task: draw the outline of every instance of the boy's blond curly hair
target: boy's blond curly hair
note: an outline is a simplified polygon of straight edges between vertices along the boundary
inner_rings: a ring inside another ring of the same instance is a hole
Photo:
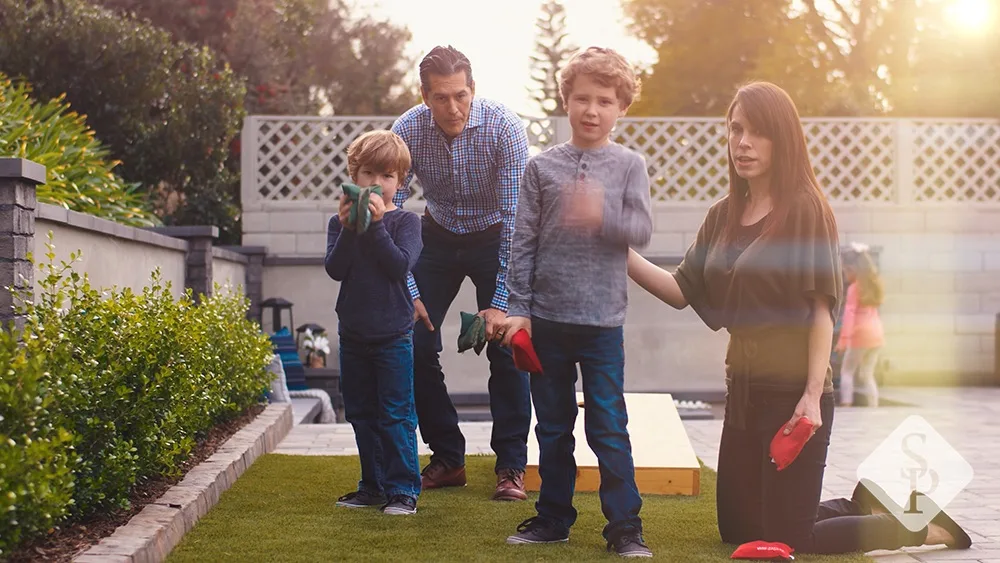
[[[354,140],[350,145],[347,152],[348,158],[348,171],[353,181],[357,181],[358,172],[362,166],[367,166],[377,172],[396,172],[400,182],[404,179],[411,166],[411,155],[405,142],[396,134],[389,130],[375,130],[364,133]]]
[[[568,106],[568,100],[576,77],[582,74],[590,77],[602,86],[615,88],[618,99],[623,109],[627,109],[639,96],[641,88],[641,82],[632,65],[620,54],[611,48],[592,47],[579,51],[571,57],[559,74],[559,83],[560,95],[564,104]]]

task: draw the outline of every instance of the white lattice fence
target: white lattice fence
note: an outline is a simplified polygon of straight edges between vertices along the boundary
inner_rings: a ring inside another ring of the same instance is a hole
[[[862,119],[810,119],[803,120],[808,146],[817,176],[832,200],[840,202],[891,202],[905,199],[920,202],[1000,202],[1000,122],[989,121]],[[243,134],[243,207],[260,208],[286,203],[328,201],[341,183],[348,181],[346,150],[352,140],[367,130],[390,127],[394,117],[253,117],[247,119]],[[709,202],[720,198],[728,188],[725,127],[722,119],[690,118],[627,118],[620,121],[614,134],[615,140],[645,155],[655,202]],[[567,118],[524,118],[532,155],[569,137]],[[419,183],[414,181],[413,194],[419,198]]]
[[[529,154],[533,155],[554,144],[558,143],[556,127],[557,120],[550,118],[540,118],[528,117],[524,119],[529,147]]]
[[[245,157],[243,169],[244,182],[249,171],[253,183],[252,196],[258,200],[268,202],[330,200],[337,187],[347,175],[347,148],[354,139],[367,131],[390,126],[393,120],[387,118],[362,118],[256,117],[248,118],[243,135],[243,146],[250,151],[249,166]],[[244,199],[248,195],[244,188]]]
[[[243,134],[243,204],[254,202],[259,203],[330,200],[338,186],[350,180],[346,155],[347,148],[354,139],[369,130],[390,128],[395,118],[387,116],[340,117],[250,116],[245,124]],[[554,119],[526,117],[524,121],[532,155],[554,143],[557,135]],[[421,199],[419,180],[415,178],[410,188],[414,198]]]
[[[914,193],[917,201],[938,202],[969,202],[1000,203],[1000,123],[988,121],[975,122],[959,121],[915,121],[914,126]]]
[[[804,119],[803,125],[811,160],[819,182],[831,200],[842,202],[885,202],[893,200],[896,181],[896,143],[894,123],[887,120],[832,120]]]
[[[722,119],[668,119],[634,118],[621,120],[616,132],[615,140],[642,153],[647,159],[654,201],[715,201],[728,190],[728,170],[725,123]],[[848,120],[805,120],[804,127],[813,165],[820,182],[832,200],[846,202],[890,201],[893,195],[895,148],[892,123],[887,121]]]
[[[614,133],[614,140],[643,154],[647,160],[653,201],[714,201],[724,194],[728,184],[728,166],[726,158],[725,127],[722,120],[709,119],[628,118],[620,120]]]

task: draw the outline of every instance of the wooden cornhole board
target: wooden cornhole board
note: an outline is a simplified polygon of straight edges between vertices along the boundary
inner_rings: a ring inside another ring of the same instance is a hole
[[[700,466],[670,394],[636,393],[624,393],[629,421],[628,425],[638,489],[641,494],[674,495],[698,495],[700,491]],[[596,456],[585,440],[585,405],[578,413],[574,430],[577,470],[576,491],[599,491],[600,477]],[[537,422],[533,408],[531,427],[528,440],[528,460],[524,480],[525,488],[530,491],[539,491],[541,482],[538,472],[539,450],[534,430]],[[582,392],[577,392],[577,404],[584,402]]]

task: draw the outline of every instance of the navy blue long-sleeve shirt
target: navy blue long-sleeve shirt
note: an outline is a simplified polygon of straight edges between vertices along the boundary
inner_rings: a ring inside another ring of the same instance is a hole
[[[366,342],[379,342],[397,337],[411,330],[413,326],[413,300],[407,287],[407,276],[415,264],[422,249],[420,218],[413,212],[396,209],[385,213],[381,221],[372,223],[366,233],[359,235],[354,231],[343,228],[337,215],[329,220],[325,269],[331,278],[341,283],[336,309],[339,319],[339,333]]]

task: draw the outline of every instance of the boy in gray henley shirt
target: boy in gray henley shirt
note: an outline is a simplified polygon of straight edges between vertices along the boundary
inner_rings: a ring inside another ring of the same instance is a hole
[[[561,73],[560,91],[572,128],[572,141],[550,148],[529,160],[522,183],[517,206],[508,279],[509,297],[508,319],[501,335],[506,346],[520,329],[528,331],[544,372],[530,375],[531,395],[536,414],[541,485],[535,516],[523,522],[507,540],[511,545],[566,542],[577,515],[572,503],[576,478],[573,431],[578,410],[575,389],[578,363],[582,374],[587,441],[599,460],[601,508],[608,521],[603,531],[609,550],[628,557],[650,557],[653,553],[644,543],[639,513],[642,502],[636,484],[623,394],[624,382],[623,328],[627,304],[627,258],[629,247],[645,247],[652,236],[649,180],[643,156],[608,140],[610,133],[638,92],[638,81],[627,61],[613,50],[592,47],[573,56]]]

